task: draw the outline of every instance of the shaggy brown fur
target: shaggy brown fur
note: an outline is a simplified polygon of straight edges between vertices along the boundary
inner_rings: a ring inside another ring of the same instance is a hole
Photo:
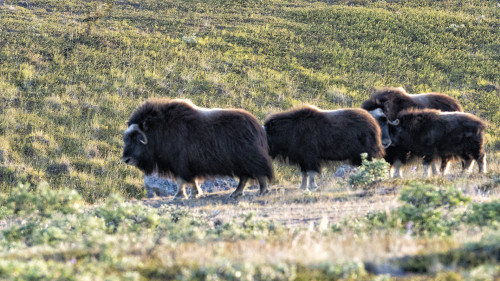
[[[462,112],[463,110],[458,101],[446,95],[439,93],[428,93],[413,95],[408,93],[402,88],[389,87],[378,91],[362,104],[362,108],[371,111],[378,108],[382,109],[389,120],[394,120],[401,111],[412,108],[416,108],[420,109],[429,108],[449,112],[453,111]],[[391,170],[395,170],[394,176],[400,176],[400,166],[405,163],[411,158],[415,158],[410,151],[394,145],[386,149],[385,160],[391,164]],[[441,167],[447,167],[449,159],[444,158],[441,162]],[[390,133],[393,127],[390,127]]]
[[[453,112],[441,112],[437,110],[427,109],[409,109],[398,114],[399,123],[393,135],[393,141],[396,145],[410,150],[415,155],[424,157],[424,165],[431,163],[434,158],[438,157],[444,159],[459,157],[465,160],[464,170],[470,170],[473,159],[477,161],[479,168],[479,172],[486,172],[486,165],[484,149],[485,137],[486,123],[477,117],[469,113]]]
[[[378,91],[362,104],[362,108],[370,111],[381,107],[389,120],[394,120],[398,114],[400,112],[406,109],[415,108],[421,109],[426,108],[437,109],[443,111],[455,111],[462,112],[463,110],[458,101],[451,97],[440,93],[428,93],[412,95],[407,93],[403,88],[385,88],[385,89]]]
[[[242,194],[246,181],[251,178],[258,179],[261,195],[268,192],[266,179],[273,179],[273,173],[271,160],[268,154],[268,148],[265,133],[258,121],[254,116],[244,110],[236,109],[202,109],[185,100],[173,100],[159,99],[146,101],[133,113],[128,123],[129,128],[124,135],[124,142],[123,161],[135,166],[147,174],[155,173],[175,177],[178,185],[178,192],[176,196],[186,195],[183,187],[184,183],[193,183],[198,178],[217,176],[237,176],[240,180],[239,186],[231,196],[235,197]]]
[[[290,163],[299,165],[304,177],[310,172],[320,172],[322,162],[331,160],[336,161],[348,160],[355,165],[361,165],[361,158],[360,154],[366,152],[369,158],[381,158],[385,154],[381,142],[381,131],[376,121],[367,111],[360,109],[347,109],[328,111],[321,110],[316,107],[306,105],[289,111],[275,114],[269,117],[264,125],[266,131],[270,154],[272,158],[280,157],[288,159]],[[303,177],[302,189],[306,186]],[[313,181],[309,186],[315,188]],[[308,176],[313,178],[314,174]]]

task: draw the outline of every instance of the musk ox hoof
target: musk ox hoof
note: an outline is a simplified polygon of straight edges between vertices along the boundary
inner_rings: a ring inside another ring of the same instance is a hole
[[[173,201],[180,201],[188,199],[189,198],[185,195],[175,195],[172,200]]]
[[[230,194],[228,198],[232,199],[236,199],[242,196],[244,194],[241,192],[234,192]]]
[[[267,187],[266,189],[262,190],[259,192],[259,196],[261,196],[266,195],[270,193],[270,191]]]
[[[192,197],[198,199],[196,198],[200,198],[203,197],[203,193],[199,194],[196,194],[192,195]]]
[[[312,191],[316,191],[320,188],[319,187],[318,185],[314,185],[310,186],[309,190]]]

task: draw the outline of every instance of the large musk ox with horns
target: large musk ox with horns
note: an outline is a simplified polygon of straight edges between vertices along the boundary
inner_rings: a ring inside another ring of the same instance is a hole
[[[390,125],[394,125],[394,120],[401,111],[413,108],[422,109],[426,108],[435,109],[447,112],[464,112],[458,101],[453,98],[443,94],[439,93],[408,94],[403,88],[399,87],[398,88],[390,87],[378,91],[362,104],[362,108],[369,111],[378,120],[382,130]],[[401,176],[400,168],[402,164],[406,163],[409,159],[413,157],[411,150],[407,150],[393,144],[392,146],[386,148],[386,153],[385,160],[391,164],[391,171],[394,176]],[[377,109],[381,109],[390,122],[379,122],[380,110]],[[449,159],[443,158],[441,161],[441,167],[448,166]],[[437,175],[437,169],[433,166],[433,173]],[[389,126],[389,132],[393,129]],[[446,172],[442,170],[441,172]]]
[[[322,162],[330,160],[337,161],[350,160],[351,164],[361,165],[361,153],[367,153],[369,158],[381,158],[385,154],[381,142],[381,134],[380,129],[375,120],[367,111],[361,109],[321,110],[313,106],[305,105],[305,106],[272,115],[267,119],[264,125],[266,131],[270,154],[272,158],[280,157],[300,167],[302,174],[302,181],[300,187],[305,190],[308,186],[307,178],[309,177],[309,189],[316,189],[317,185],[314,180],[315,174],[320,172]]]
[[[193,191],[198,196],[202,193],[195,179],[214,176],[238,176],[240,181],[237,188],[230,197],[237,197],[241,195],[248,179],[257,179],[260,186],[260,194],[268,193],[268,185],[267,180],[273,179],[273,173],[271,159],[268,154],[268,147],[264,130],[255,117],[246,111],[238,109],[208,109],[200,108],[187,100],[152,99],[145,102],[135,110],[128,122],[128,128],[124,134],[124,149],[122,158],[123,162],[135,166],[147,174],[157,173],[161,176],[173,176],[176,181],[178,188],[175,198],[186,197],[184,184],[194,184]]]
[[[469,172],[472,168],[474,159],[478,164],[480,173],[486,173],[486,161],[484,149],[485,137],[486,123],[472,114],[460,112],[443,112],[431,109],[411,109],[400,112],[397,117],[399,121],[392,135],[392,139],[395,145],[410,150],[414,154],[418,156],[423,156],[424,172],[424,176],[428,176],[428,165],[437,157],[444,159],[459,157],[464,160],[463,170]],[[442,171],[446,171],[447,167],[447,163],[443,163]]]

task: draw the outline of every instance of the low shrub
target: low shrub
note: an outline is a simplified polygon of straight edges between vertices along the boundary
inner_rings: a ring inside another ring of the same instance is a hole
[[[470,198],[464,196],[461,190],[451,187],[442,188],[429,184],[425,184],[418,182],[414,182],[402,188],[400,199],[404,204],[391,212],[382,211],[368,214],[365,219],[369,228],[380,228],[393,227],[402,229],[412,234],[421,235],[450,235],[455,226],[459,224],[459,217],[453,214],[455,207],[466,204],[470,201]]]
[[[464,219],[467,223],[481,226],[485,226],[494,224],[498,224],[500,221],[500,201],[494,201],[490,202],[477,204],[472,204],[472,208],[464,214]]]
[[[355,187],[367,187],[374,183],[379,181],[388,177],[389,173],[390,165],[383,159],[377,159],[367,160],[367,153],[362,153],[361,156],[362,160],[362,164],[357,170],[357,172],[349,176],[349,184]]]
[[[42,183],[35,187],[28,184],[18,184],[17,188],[13,188],[12,192],[8,195],[0,199],[1,205],[5,207],[4,213],[10,213],[18,215],[27,215],[38,214],[42,216],[49,216],[54,212],[60,212],[64,214],[76,213],[83,203],[81,196],[75,190],[51,190],[47,183]]]

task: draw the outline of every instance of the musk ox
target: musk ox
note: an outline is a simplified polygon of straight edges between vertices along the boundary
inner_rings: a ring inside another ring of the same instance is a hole
[[[307,177],[309,180],[309,189],[316,189],[317,185],[314,180],[315,174],[320,172],[322,162],[331,160],[335,161],[350,160],[351,164],[361,165],[361,153],[367,153],[369,158],[381,158],[385,154],[381,142],[381,134],[380,129],[375,120],[367,111],[361,109],[321,110],[314,106],[306,105],[289,111],[271,115],[265,122],[264,126],[266,131],[270,154],[272,158],[280,157],[287,160],[292,164],[296,164],[301,168],[302,178],[300,188],[304,189],[308,187]]]
[[[458,101],[451,97],[444,94],[438,93],[408,94],[402,87],[395,88],[391,87],[392,88],[386,88],[376,92],[367,100],[362,103],[362,108],[370,111],[379,108],[381,108],[389,120],[394,120],[401,111],[412,108],[417,108],[421,109],[425,108],[436,109],[447,112],[464,112]]]
[[[395,126],[395,130],[391,138],[395,144],[409,150],[414,154],[418,156],[423,156],[424,172],[424,176],[428,176],[428,165],[437,157],[444,159],[459,157],[464,160],[463,170],[470,172],[473,165],[472,159],[477,161],[480,173],[486,173],[486,161],[484,149],[485,137],[486,123],[472,114],[460,112],[443,112],[431,109],[409,109],[401,112],[398,116],[399,124]],[[441,169],[446,172],[447,166],[447,162]]]
[[[258,180],[260,187],[260,195],[268,192],[267,180],[273,179],[273,172],[271,160],[268,154],[268,149],[265,132],[255,117],[246,111],[238,109],[205,109],[196,106],[188,100],[177,100],[156,99],[148,100],[136,109],[127,123],[128,127],[124,134],[124,147],[122,159],[125,163],[135,166],[148,175],[154,173],[164,176],[172,176],[177,182],[177,192],[175,198],[186,197],[184,185],[190,183],[195,185],[193,189],[194,193],[199,196],[201,192],[195,179],[216,176],[237,176],[240,180],[238,186],[230,197],[236,197],[241,196],[247,180],[252,178]]]
[[[402,87],[396,88],[391,87],[378,91],[362,104],[362,108],[371,112],[371,113],[380,108],[389,120],[394,120],[401,111],[412,108],[422,109],[427,108],[436,109],[447,112],[464,112],[458,101],[451,97],[440,93],[428,93],[412,95],[407,93]],[[385,160],[391,164],[391,174],[396,177],[401,177],[400,166],[405,163],[412,157],[412,152],[393,145],[386,149],[386,153]],[[448,166],[448,159],[441,159],[441,167]],[[434,175],[438,173],[434,165],[432,167]],[[382,128],[388,124],[379,122]],[[393,129],[389,126],[389,133]],[[393,125],[391,121],[388,125]],[[376,115],[380,115],[379,111]],[[444,173],[446,171],[440,170]]]

